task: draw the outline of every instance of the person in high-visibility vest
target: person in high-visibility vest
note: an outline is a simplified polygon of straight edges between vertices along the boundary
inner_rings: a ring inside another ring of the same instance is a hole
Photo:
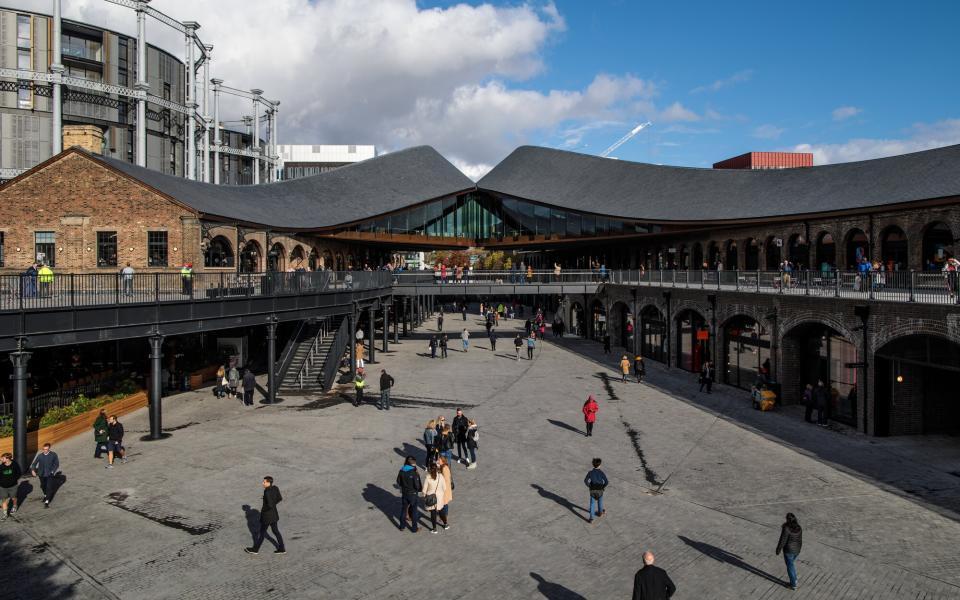
[[[359,406],[363,403],[364,397],[364,389],[365,385],[364,372],[362,368],[356,370],[357,372],[355,378],[355,389],[356,395],[354,405]]]
[[[50,297],[51,293],[51,289],[54,279],[54,272],[47,264],[43,264],[37,271],[37,279],[39,283],[41,297]]]
[[[182,293],[185,295],[192,295],[192,263],[184,263],[180,271],[182,284]]]

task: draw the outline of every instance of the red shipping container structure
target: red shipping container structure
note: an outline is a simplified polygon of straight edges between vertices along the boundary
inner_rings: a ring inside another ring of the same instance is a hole
[[[777,152],[750,152],[745,154],[724,160],[713,164],[713,169],[777,169],[807,167],[813,167],[813,153]]]

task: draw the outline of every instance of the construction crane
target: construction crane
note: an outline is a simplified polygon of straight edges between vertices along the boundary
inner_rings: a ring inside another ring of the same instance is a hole
[[[632,138],[641,131],[652,124],[650,121],[638,125],[613,144],[600,154],[600,157],[607,157],[614,151]]]

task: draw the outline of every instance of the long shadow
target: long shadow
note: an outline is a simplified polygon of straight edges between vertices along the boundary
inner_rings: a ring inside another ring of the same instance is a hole
[[[16,495],[18,510],[22,508],[28,496],[34,491],[34,486],[27,480],[25,479],[20,481],[19,486],[18,484]]]
[[[612,386],[610,377],[608,373],[604,372],[597,372],[594,376],[602,380],[604,385],[605,390],[608,396],[609,400],[614,401],[620,401],[619,397],[616,392]]]
[[[679,534],[678,538],[691,547],[715,560],[731,565],[774,583],[785,585],[784,581],[753,566],[743,560],[740,556],[706,543],[693,540]]]
[[[48,499],[51,504],[59,491],[67,481],[66,474],[60,473],[51,478],[48,490],[49,492]]]
[[[579,518],[585,521],[589,521],[589,519],[580,513],[585,513],[589,510],[572,503],[568,500],[555,493],[549,491],[537,484],[531,484],[531,487],[537,490],[538,494],[542,497],[552,501],[567,509]]]
[[[405,458],[408,456],[414,456],[419,465],[425,465],[426,457],[426,450],[418,445],[414,445],[404,441],[402,447],[394,448],[394,450],[401,458]]]
[[[558,427],[577,433],[581,435],[586,435],[586,432],[581,430],[562,421],[551,419],[547,419],[548,422]]]
[[[362,497],[371,505],[371,509],[375,508],[379,509],[393,526],[399,528],[401,524],[398,515],[400,507],[400,498],[391,492],[376,485],[368,483],[362,493]]]
[[[530,572],[531,577],[538,582],[537,591],[549,600],[586,600],[585,597],[560,584],[555,583],[545,580],[542,576],[535,572]]]
[[[247,527],[251,537],[252,543],[256,543],[256,539],[260,526],[260,511],[256,509],[251,508],[251,506],[247,504],[243,504],[241,507],[245,514]],[[275,543],[272,539],[270,541]]]

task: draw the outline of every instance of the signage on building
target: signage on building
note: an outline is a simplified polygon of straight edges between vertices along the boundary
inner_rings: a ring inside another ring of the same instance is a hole
[[[699,341],[705,341],[709,340],[709,329],[698,329],[696,333],[696,339]]]

